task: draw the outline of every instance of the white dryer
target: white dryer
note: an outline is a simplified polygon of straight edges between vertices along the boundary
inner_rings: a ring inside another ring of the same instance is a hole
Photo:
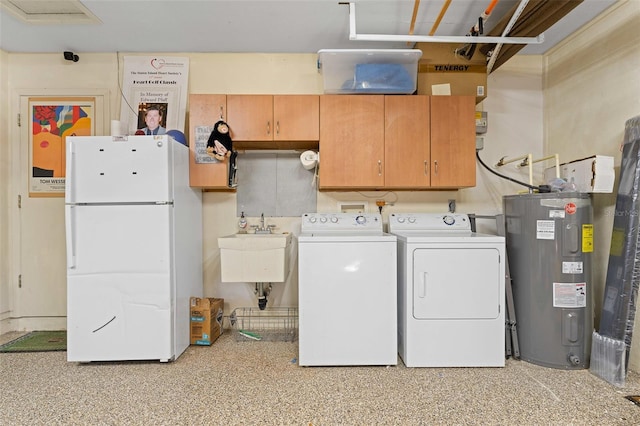
[[[299,332],[299,366],[374,365],[397,365],[397,250],[396,237],[383,232],[382,217],[378,214],[324,213],[313,213],[302,215],[301,232],[298,238],[299,300],[298,322]]]
[[[469,217],[463,214],[397,213],[389,216],[389,232],[397,236],[398,252],[398,353],[407,367],[504,367],[505,361],[505,237],[472,232]]]

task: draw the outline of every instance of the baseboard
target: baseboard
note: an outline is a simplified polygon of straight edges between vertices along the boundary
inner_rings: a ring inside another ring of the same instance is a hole
[[[17,331],[43,331],[66,330],[67,322],[66,317],[42,317],[12,318],[6,318],[0,319],[0,334]]]

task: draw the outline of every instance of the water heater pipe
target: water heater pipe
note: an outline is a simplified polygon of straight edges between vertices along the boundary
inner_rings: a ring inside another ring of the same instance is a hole
[[[529,184],[533,186],[533,171],[532,167],[534,163],[545,161],[551,159],[555,159],[556,178],[560,178],[559,154],[555,154],[537,159],[533,159],[532,154],[530,153],[525,155],[508,160],[505,160],[506,156],[501,158],[496,165],[496,167],[500,167],[507,164],[522,160],[520,164],[516,165],[517,168],[524,167],[529,167]]]

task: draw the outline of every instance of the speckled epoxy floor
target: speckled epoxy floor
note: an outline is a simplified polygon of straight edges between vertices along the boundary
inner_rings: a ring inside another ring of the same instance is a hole
[[[640,408],[624,397],[640,394],[640,375],[630,371],[624,387],[616,387],[591,374],[588,370],[566,371],[542,367],[509,358],[505,368],[407,368],[401,363],[392,367],[299,367],[296,362],[298,344],[282,342],[236,342],[231,333],[225,333],[210,347],[191,347],[174,363],[131,362],[78,364],[66,362],[66,352],[20,353],[0,353],[0,425],[11,425],[364,425],[640,425]],[[19,334],[10,333],[0,336],[0,344],[11,340]]]

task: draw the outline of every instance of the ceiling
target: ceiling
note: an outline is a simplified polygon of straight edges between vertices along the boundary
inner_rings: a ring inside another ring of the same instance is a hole
[[[5,7],[0,8],[0,48],[6,52],[47,53],[71,51],[82,57],[82,53],[99,52],[176,52],[316,53],[319,49],[402,48],[412,47],[405,41],[350,41],[350,6],[335,0],[101,0],[66,1],[0,0],[2,4],[15,4],[27,11],[26,16],[41,23],[26,23]],[[409,35],[415,0],[351,0],[356,5],[355,22],[358,34]],[[543,44],[528,44],[520,54],[542,54],[613,4],[617,0],[585,0],[545,32]],[[439,36],[466,36],[491,0],[452,0],[434,35]],[[428,35],[446,0],[423,0],[419,3],[413,35]],[[520,0],[500,0],[485,24],[485,33],[495,25]],[[77,17],[84,18],[86,14],[95,16],[94,22],[74,23]],[[58,7],[64,8],[56,13]]]

